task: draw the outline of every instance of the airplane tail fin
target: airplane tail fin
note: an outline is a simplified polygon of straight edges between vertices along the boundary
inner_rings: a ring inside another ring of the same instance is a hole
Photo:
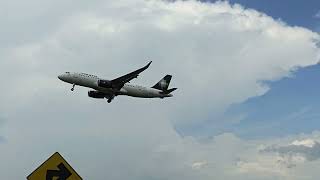
[[[152,88],[157,89],[163,91],[164,94],[169,94],[174,91],[178,89],[176,88],[168,89],[170,83],[172,78],[172,75],[167,75],[162,79],[161,79],[157,84],[152,87]]]
[[[170,82],[172,78],[172,77],[171,75],[167,75],[156,84],[152,87],[152,88],[164,91],[168,89]]]

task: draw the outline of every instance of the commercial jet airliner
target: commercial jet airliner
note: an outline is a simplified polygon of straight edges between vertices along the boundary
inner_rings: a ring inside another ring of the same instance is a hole
[[[178,88],[174,88],[168,89],[172,77],[171,75],[167,75],[155,85],[152,87],[145,87],[134,85],[130,83],[131,80],[138,77],[141,72],[145,71],[149,67],[152,61],[145,66],[137,70],[125,75],[115,79],[111,80],[102,79],[94,75],[86,74],[87,73],[66,72],[63,74],[58,76],[59,79],[65,82],[72,84],[71,92],[73,91],[76,85],[90,88],[95,89],[88,92],[88,96],[92,98],[102,99],[106,98],[108,103],[109,103],[113,100],[115,96],[121,95],[125,95],[134,97],[145,98],[160,98],[171,97],[174,95],[170,94]]]

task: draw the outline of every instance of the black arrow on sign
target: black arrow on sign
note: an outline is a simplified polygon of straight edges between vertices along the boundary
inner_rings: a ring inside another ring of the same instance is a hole
[[[63,163],[61,163],[58,165],[58,169],[60,170],[47,170],[46,179],[47,180],[53,180],[54,177],[58,177],[58,179],[56,180],[67,180],[72,174],[65,166]]]

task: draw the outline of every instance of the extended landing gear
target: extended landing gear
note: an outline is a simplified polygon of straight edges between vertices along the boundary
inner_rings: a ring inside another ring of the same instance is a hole
[[[71,89],[71,91],[74,91],[75,85],[74,83]]]
[[[107,101],[109,103],[111,103],[115,96],[113,95],[114,96],[110,96]]]

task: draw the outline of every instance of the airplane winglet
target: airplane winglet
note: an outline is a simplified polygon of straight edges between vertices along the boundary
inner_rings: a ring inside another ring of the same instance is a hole
[[[151,61],[147,64],[146,68],[147,68],[151,65],[152,61]]]
[[[141,72],[147,69],[148,69],[152,62],[151,60],[147,65],[140,69],[141,71]]]

